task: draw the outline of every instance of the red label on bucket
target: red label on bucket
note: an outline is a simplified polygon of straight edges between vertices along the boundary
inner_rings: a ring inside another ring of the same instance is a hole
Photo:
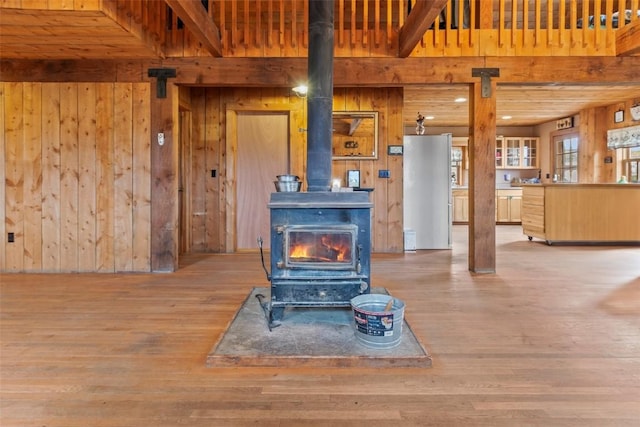
[[[359,332],[372,336],[393,336],[393,321],[394,315],[387,313],[383,314],[364,311],[358,309],[354,309],[354,315],[356,327]]]

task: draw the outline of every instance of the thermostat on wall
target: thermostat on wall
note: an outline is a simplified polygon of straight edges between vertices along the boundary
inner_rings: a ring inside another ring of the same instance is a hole
[[[392,145],[388,146],[388,154],[391,155],[402,155],[403,153],[403,146],[401,145]]]

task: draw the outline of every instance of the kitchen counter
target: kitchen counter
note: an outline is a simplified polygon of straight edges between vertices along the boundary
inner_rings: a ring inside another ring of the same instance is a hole
[[[534,237],[545,240],[549,244],[556,242],[597,243],[629,243],[640,244],[640,223],[637,216],[640,211],[640,184],[573,184],[552,183],[548,184],[523,184],[522,215],[523,232],[530,240]]]

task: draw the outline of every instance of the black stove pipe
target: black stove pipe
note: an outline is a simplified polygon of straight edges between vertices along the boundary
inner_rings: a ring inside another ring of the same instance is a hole
[[[333,73],[334,29],[334,0],[314,0],[309,2],[309,30],[308,60],[307,129],[307,176],[308,192],[331,191],[332,143]]]

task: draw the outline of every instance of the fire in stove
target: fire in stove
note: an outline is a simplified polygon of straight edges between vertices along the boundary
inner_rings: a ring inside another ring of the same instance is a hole
[[[285,245],[288,249],[287,266],[300,268],[311,267],[315,268],[315,265],[319,263],[337,264],[335,268],[353,267],[354,237],[355,228],[349,226],[335,227],[331,229],[323,228],[314,228],[308,227],[290,227],[285,238]]]

